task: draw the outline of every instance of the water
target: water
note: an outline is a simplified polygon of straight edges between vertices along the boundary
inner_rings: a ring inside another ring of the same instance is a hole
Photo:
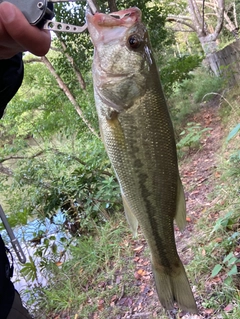
[[[34,286],[46,286],[48,283],[49,275],[46,270],[41,272],[40,270],[43,257],[51,262],[56,262],[60,259],[61,253],[64,249],[64,245],[63,238],[70,240],[72,236],[63,230],[63,225],[65,221],[65,217],[62,213],[58,213],[53,219],[53,223],[47,218],[42,221],[38,219],[31,221],[26,225],[12,229],[22,248],[27,259],[26,264],[21,264],[18,259],[11,245],[10,240],[5,230],[1,232],[2,238],[12,253],[14,260],[14,275],[12,280],[16,289],[20,292],[26,291],[26,289],[30,289]],[[25,267],[29,267],[31,262],[34,262],[36,269],[36,278],[33,280],[29,278],[32,268],[30,266],[29,271],[22,273],[21,270]],[[42,253],[42,257],[38,256],[40,251]],[[26,299],[25,295],[21,296]],[[53,250],[53,244],[55,249]],[[36,237],[40,234],[41,236]]]

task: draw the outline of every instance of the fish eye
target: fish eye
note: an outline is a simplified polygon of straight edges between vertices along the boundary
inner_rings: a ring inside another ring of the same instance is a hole
[[[133,34],[134,35],[131,35],[128,39],[128,41],[130,48],[135,49],[136,49],[140,46],[141,42],[138,36]]]

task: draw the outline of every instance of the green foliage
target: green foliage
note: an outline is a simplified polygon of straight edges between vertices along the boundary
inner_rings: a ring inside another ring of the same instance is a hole
[[[224,269],[226,273],[227,278],[225,280],[226,284],[230,284],[232,280],[232,276],[236,275],[238,274],[237,263],[239,263],[240,261],[240,259],[235,256],[234,256],[233,252],[230,252],[228,255],[227,254],[223,260],[222,264],[216,264],[212,270],[211,277],[215,277]],[[239,233],[238,234],[239,236]]]
[[[238,123],[230,132],[228,136],[227,137],[226,141],[229,142],[233,137],[237,135],[237,134],[240,130],[240,123]]]
[[[197,102],[207,101],[211,99],[212,97],[212,95],[208,93],[217,93],[221,91],[222,89],[224,84],[224,80],[220,77],[212,76],[213,75],[208,75],[205,77],[200,77],[199,81],[197,81],[197,85],[195,93],[193,95],[194,102],[199,103]]]
[[[87,32],[82,33],[78,34],[72,34],[63,32],[58,34],[58,38],[64,43],[66,48],[66,52],[73,58],[76,66],[80,67],[82,73],[85,74],[85,72],[89,71],[91,67],[91,63],[93,52],[93,48]],[[85,14],[86,4],[84,1],[80,1],[74,4],[70,3],[63,3],[55,4],[54,6],[56,21],[66,22],[70,24],[77,25],[81,26],[85,24]],[[55,56],[54,61],[54,65],[57,69],[60,75],[65,76],[65,80],[68,79],[69,83],[72,81],[76,81],[73,70],[70,66],[69,62],[61,56]],[[57,40],[56,44],[60,51],[64,49]]]
[[[172,59],[168,59],[167,63],[163,65],[160,69],[161,69],[160,75],[164,89],[164,92],[168,95],[172,94],[173,90],[174,90],[174,86],[179,85],[181,85],[182,82],[187,79],[191,79],[193,78],[193,74],[191,73],[195,68],[199,67],[202,60],[202,57],[197,55],[185,55],[185,56],[170,58]]]
[[[10,188],[14,196],[7,201],[11,204],[11,210],[18,216],[18,212],[24,211],[41,219],[45,217],[51,218],[59,209],[65,214],[67,219],[70,224],[74,225],[77,233],[94,231],[96,224],[104,222],[113,212],[122,208],[118,183],[112,172],[103,147],[101,141],[88,141],[88,145],[84,145],[83,140],[75,143],[75,148],[74,152],[81,154],[80,158],[70,151],[70,143],[65,139],[65,146],[60,148],[48,148],[38,156],[21,160],[18,164],[18,168],[14,171],[14,179],[10,187],[5,189],[5,193],[9,192]]]
[[[21,269],[21,273],[28,281],[32,281],[33,282],[36,278],[37,280],[37,270],[36,265],[32,257],[30,255],[30,261],[24,264],[24,265]]]
[[[88,130],[86,126],[77,114],[73,106],[66,97],[55,81],[53,76],[49,72],[44,65],[38,63],[26,64],[25,71],[26,75],[22,86],[19,92],[11,102],[7,109],[6,115],[2,121],[2,134],[1,138],[4,140],[14,141],[14,145],[20,144],[16,151],[23,148],[23,144],[27,144],[25,138],[30,137],[44,140],[50,138],[55,134],[64,134],[70,136],[80,135]],[[92,95],[92,88],[90,85],[87,92],[79,91],[77,99],[81,100],[80,105],[86,117],[97,130],[98,127],[97,116],[92,98],[88,98]],[[44,82],[44,88],[41,86]],[[10,150],[11,153],[15,150]]]
[[[97,227],[97,231],[95,236],[82,236],[76,239],[70,248],[70,258],[58,267],[54,265],[49,269],[48,286],[40,289],[36,287],[31,293],[33,299],[28,299],[37,305],[39,313],[34,316],[39,319],[41,311],[55,314],[59,311],[67,310],[70,316],[78,315],[81,317],[86,318],[98,310],[98,305],[100,300],[104,300],[104,308],[101,312],[101,318],[107,318],[113,316],[118,307],[111,305],[111,301],[114,295],[120,295],[124,284],[124,293],[127,297],[135,288],[132,284],[131,278],[134,278],[132,269],[133,267],[130,256],[132,252],[130,246],[126,245],[130,241],[128,226],[121,220],[125,217],[122,215],[116,218],[111,218],[108,223],[101,227]],[[38,297],[36,300],[36,293]]]
[[[198,102],[202,102],[203,97],[207,94],[211,92],[219,92],[222,87],[222,79],[215,77],[211,75],[203,68],[196,68],[191,74],[191,78],[183,80],[181,83],[176,83],[173,90],[172,94],[168,94],[168,102],[172,118],[177,134],[181,132],[180,130],[189,115],[196,111],[199,107]],[[214,96],[210,94],[204,98],[204,102]]]
[[[230,211],[222,217],[217,220],[215,225],[213,229],[213,233],[214,232],[221,230],[226,230],[228,227],[228,229],[232,227],[236,221],[237,217],[235,216],[234,215],[233,211]]]
[[[200,147],[201,137],[202,139],[204,133],[211,130],[211,128],[202,128],[200,124],[198,123],[191,122],[187,123],[186,129],[180,133],[180,140],[177,144],[177,149],[183,151],[184,147],[188,149],[188,151],[191,149],[197,149]]]
[[[240,151],[237,146],[237,149],[234,149],[231,153],[229,157],[228,164],[230,169],[229,170],[227,174],[229,176],[233,176],[237,178],[239,177],[240,173]],[[238,123],[230,132],[227,137],[226,140],[227,145],[230,144],[238,144],[237,137],[237,135],[240,130],[240,123]]]

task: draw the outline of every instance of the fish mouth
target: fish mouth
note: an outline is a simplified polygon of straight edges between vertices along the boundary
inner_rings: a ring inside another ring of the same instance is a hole
[[[100,43],[104,43],[110,39],[118,39],[124,34],[127,29],[131,27],[135,24],[141,21],[141,11],[136,7],[135,7],[106,14],[97,12],[93,14],[90,9],[87,9],[86,14],[86,19],[88,28],[93,44],[96,45]]]
[[[95,48],[111,41],[117,41],[122,38],[129,28],[142,21],[141,20],[141,11],[136,7],[135,7],[106,14],[97,12],[93,14],[90,9],[87,9],[86,14],[86,19],[89,33],[93,44]]]
[[[141,11],[137,7],[133,7],[131,8],[114,12],[107,14],[97,12],[93,15],[92,10],[88,9],[86,12],[86,17],[89,22],[99,26],[106,27],[123,26],[127,27],[131,26],[135,23],[137,22],[141,22]]]
[[[113,26],[111,27],[118,26],[123,26],[127,27],[131,26],[137,22],[140,22],[141,20],[141,12],[137,7],[133,7],[125,10],[121,10],[117,12],[113,12],[108,15],[104,15],[106,16],[98,22],[100,24],[98,25],[107,26]]]

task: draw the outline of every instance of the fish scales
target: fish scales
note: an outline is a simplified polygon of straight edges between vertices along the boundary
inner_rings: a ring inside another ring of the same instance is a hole
[[[101,120],[104,134],[104,140],[108,150],[108,154],[114,167],[120,183],[122,191],[128,199],[130,205],[134,211],[143,231],[149,234],[153,232],[155,240],[148,241],[151,251],[155,250],[160,259],[162,264],[170,264],[168,260],[177,259],[176,250],[168,252],[168,247],[171,247],[170,243],[175,243],[174,239],[168,235],[173,234],[173,230],[169,232],[169,226],[172,230],[173,224],[173,220],[176,209],[176,187],[178,176],[178,169],[176,163],[176,155],[173,148],[167,146],[174,143],[174,137],[168,126],[163,124],[168,120],[168,113],[164,114],[157,114],[166,108],[159,108],[159,99],[157,95],[155,99],[151,98],[151,91],[149,89],[150,99],[146,93],[144,100],[141,98],[141,108],[136,109],[132,114],[120,114],[115,125],[119,125],[122,127],[116,130],[114,128],[104,116]],[[168,140],[162,147],[159,147],[159,142],[163,138]],[[152,88],[151,79],[149,79],[150,88]],[[124,149],[120,150],[122,144]],[[167,171],[165,167],[168,162]],[[163,211],[164,215],[158,212]],[[148,107],[151,102],[151,108]],[[124,144],[121,143],[124,138]],[[164,237],[164,241],[160,240]],[[116,153],[116,146],[118,150]]]
[[[182,309],[197,313],[196,305],[182,264],[176,249],[173,221],[174,217],[181,229],[185,223],[185,201],[179,174],[174,133],[171,121],[161,85],[157,68],[153,58],[145,26],[141,22],[141,14],[139,9],[132,8],[107,15],[98,13],[94,15],[87,13],[88,28],[94,45],[94,53],[93,72],[95,101],[98,114],[100,130],[106,149],[120,185],[126,216],[135,235],[139,223],[151,252],[151,258],[154,277],[160,302],[167,309],[173,309],[175,300]],[[133,48],[128,46],[133,42]]]

